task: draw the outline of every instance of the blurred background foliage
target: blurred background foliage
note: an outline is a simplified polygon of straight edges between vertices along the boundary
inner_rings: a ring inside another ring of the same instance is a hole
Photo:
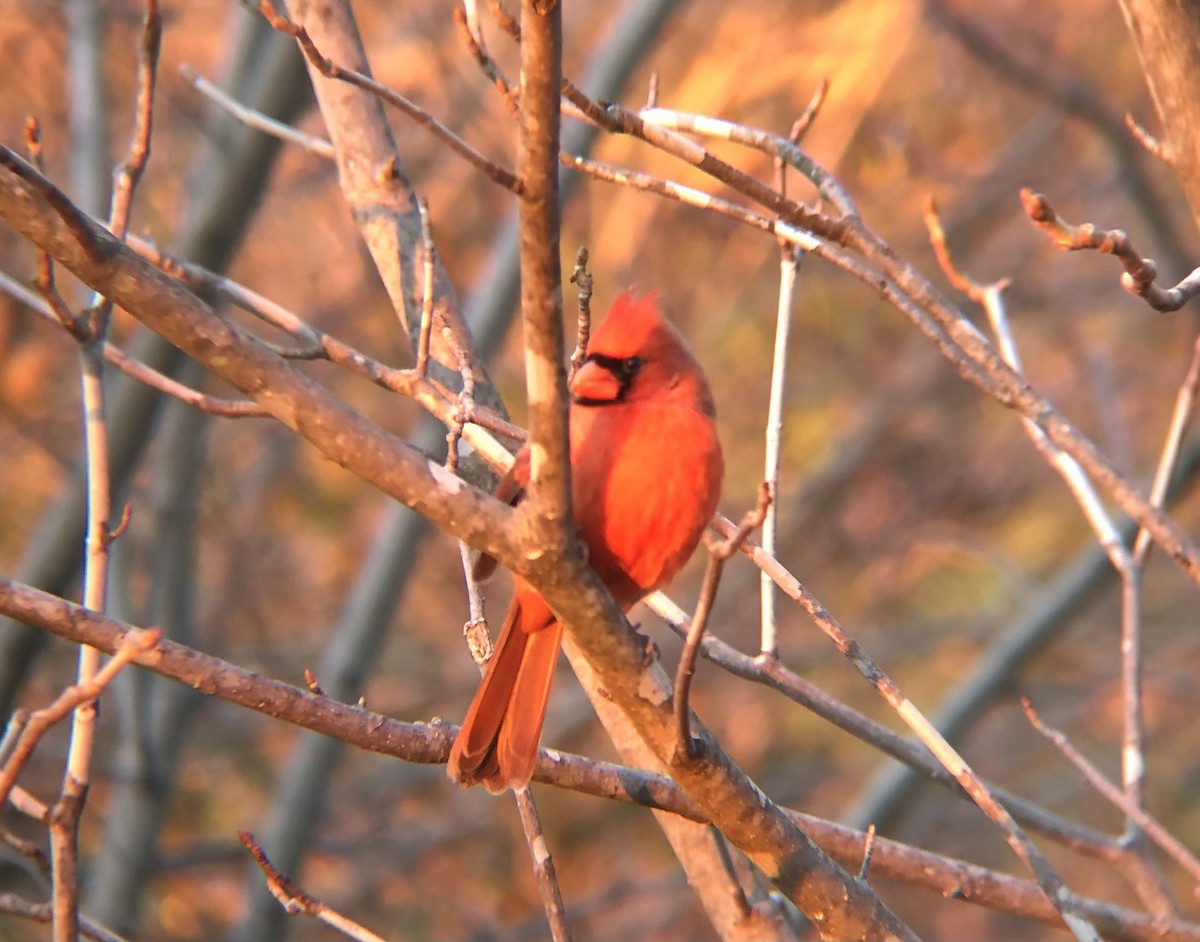
[[[1013,278],[1006,296],[1029,378],[1136,481],[1148,481],[1196,332],[1193,313],[1159,316],[1119,289],[1113,260],[1058,252],[1025,220],[1016,193],[1023,184],[1043,190],[1067,219],[1124,228],[1173,284],[1198,246],[1187,209],[1167,171],[1145,155],[1135,158],[1156,202],[1131,187],[1128,164],[1092,115],[1071,114],[997,55],[979,55],[949,28],[940,3],[692,0],[679,3],[622,98],[636,105],[656,73],[661,105],[786,132],[824,75],[832,88],[803,147],[842,178],[869,223],[926,273],[937,272],[920,217],[925,199],[936,195],[959,266],[979,279]],[[802,265],[789,361],[780,556],[928,712],[1094,541],[1062,482],[1036,455],[1016,417],[967,387],[898,313],[861,284],[812,259]],[[386,505],[380,495],[265,420],[206,423],[195,568],[196,646],[293,684],[318,662]],[[345,753],[301,875],[305,888],[392,938],[542,938],[545,928],[513,803],[449,786],[441,770]],[[729,469],[721,508],[732,517],[750,505],[760,475],[777,290],[778,248],[762,234],[648,194],[585,179],[564,211],[564,266],[586,244],[597,281],[597,310],[626,285],[658,289],[714,381]],[[243,916],[248,875],[235,831],[262,827],[298,732],[213,700],[190,728],[141,919],[145,938],[218,939]],[[956,743],[985,776],[1096,828],[1120,829],[1121,819],[1025,724],[1016,700],[1024,692],[1109,775],[1119,775],[1119,598],[1112,580],[1083,602]],[[230,275],[381,359],[402,366],[412,358],[326,162],[286,149]],[[541,787],[537,791],[568,906],[586,938],[705,939],[713,933],[647,813]],[[60,496],[81,448],[76,353],[63,333],[0,295],[0,572],[15,572],[40,518]],[[779,802],[840,820],[887,762],[871,749],[766,691],[701,665],[694,704],[734,756]],[[1199,655],[1195,590],[1168,561],[1153,560],[1146,582],[1148,804],[1186,844],[1200,843]],[[478,676],[459,635],[466,611],[456,545],[436,533],[424,545],[362,694],[370,707],[404,719],[461,718]],[[1004,0],[958,13],[1041,83],[1073,82],[1112,116],[1153,117],[1119,9],[1109,0]],[[355,5],[375,74],[422,105],[503,165],[515,159],[514,124],[458,40],[449,5],[362,2]],[[168,245],[189,210],[185,171],[202,147],[208,106],[177,73],[182,63],[215,78],[244,9],[222,0],[167,4],[153,155],[139,193],[133,229]],[[27,113],[42,120],[49,175],[65,180],[69,156],[65,27],[58,3],[0,1],[0,136],[14,147]],[[437,247],[462,299],[469,296],[512,199],[408,121],[390,116],[411,179],[429,201]],[[884,834],[1020,873],[996,832],[969,807],[926,785],[913,791]],[[780,606],[784,662],[848,703],[896,728],[888,710],[796,607]],[[941,938],[1059,938],[1062,934],[884,883],[883,896],[918,932]],[[153,471],[161,441],[152,442],[127,495],[134,512],[115,589],[134,617],[145,607],[161,521]],[[109,1],[106,73],[115,156],[128,133],[140,5]],[[544,743],[613,759],[614,754],[564,666]],[[728,568],[712,626],[742,650],[756,651],[758,574],[744,560]],[[384,427],[410,435],[419,416],[414,405],[319,364],[311,372]],[[566,68],[577,75],[609,28],[608,4],[566,4]],[[596,157],[711,189],[710,181],[629,139],[601,140]],[[99,841],[118,738],[117,711],[106,709],[83,850]],[[1049,847],[1075,890],[1134,905],[1129,889],[1110,871]],[[21,703],[42,705],[73,675],[74,650],[55,644],[25,685]],[[524,407],[519,328],[514,326],[492,370],[516,419]],[[33,273],[33,251],[9,230],[0,230],[0,269],[25,279]],[[51,795],[60,774],[61,741],[40,749],[24,782]],[[722,158],[769,181],[772,165],[758,152],[713,144]],[[634,614],[673,664],[679,645],[649,614]],[[670,594],[690,607],[698,590],[696,560]],[[292,939],[329,939],[326,928],[296,920]],[[515,51],[493,30],[492,49],[515,75]],[[502,578],[489,590],[489,612],[501,612],[508,586]],[[1176,518],[1195,533],[1196,503],[1183,499]],[[24,886],[20,870],[0,865],[0,888]],[[121,312],[112,337],[122,343],[139,328]],[[300,125],[321,134],[320,117],[310,109]],[[1191,888],[1167,868],[1181,899]]]

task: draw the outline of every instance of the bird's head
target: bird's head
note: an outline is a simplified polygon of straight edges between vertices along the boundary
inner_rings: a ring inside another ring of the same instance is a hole
[[[711,416],[715,411],[710,389],[701,369],[678,332],[661,314],[656,294],[651,293],[638,297],[625,292],[615,300],[606,318],[591,336],[586,357],[571,383],[572,399],[577,406],[600,407],[643,402],[651,398],[687,401],[700,411]]]

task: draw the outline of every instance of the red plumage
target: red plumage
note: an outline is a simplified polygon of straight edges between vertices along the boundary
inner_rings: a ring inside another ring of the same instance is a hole
[[[693,552],[716,508],[724,465],[714,423],[715,411],[708,380],[678,333],[660,314],[654,294],[636,298],[628,294],[618,297],[605,320],[591,337],[587,359],[571,382],[570,434],[574,517],[590,563],[624,611],[674,577]],[[494,793],[526,784],[531,777],[561,638],[561,627],[534,587],[517,577],[512,602],[483,679],[455,741],[448,764],[449,777],[464,785],[482,784]],[[529,452],[524,448],[496,489],[496,497],[516,504],[529,478]],[[486,556],[476,570],[481,576],[495,566]]]

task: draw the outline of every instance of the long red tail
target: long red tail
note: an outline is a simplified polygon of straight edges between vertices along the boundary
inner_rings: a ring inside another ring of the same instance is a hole
[[[561,639],[561,625],[551,618],[535,625],[524,624],[519,596],[512,603],[483,678],[453,745],[446,771],[452,780],[464,785],[482,784],[494,794],[527,784],[532,775]]]

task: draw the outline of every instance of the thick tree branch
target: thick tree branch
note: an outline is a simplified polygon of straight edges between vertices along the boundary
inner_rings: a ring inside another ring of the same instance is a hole
[[[368,750],[423,764],[445,763],[456,729],[450,725],[406,723],[274,680],[163,638],[151,649],[129,644],[132,662],[204,693]],[[872,873],[960,899],[1049,923],[1060,921],[1057,912],[1034,884],[879,837],[872,856]],[[541,751],[534,779],[606,799],[636,803],[704,823],[711,819],[671,778],[551,751]],[[117,653],[140,630],[28,586],[0,577],[0,612],[76,643],[90,644],[107,653]],[[1081,898],[1082,909],[1106,938],[1154,942],[1200,942],[1200,925],[1161,919]],[[788,821],[808,832],[823,849],[845,865],[856,867],[862,858],[863,832],[794,811],[785,811]]]
[[[381,100],[372,92],[324,74],[312,60],[306,60],[320,110],[336,153],[340,187],[392,303],[414,345],[419,334],[421,314],[420,221],[415,196],[386,119]],[[431,337],[431,356],[438,366],[432,375],[450,388],[458,386],[459,351],[466,351],[476,372],[480,403],[496,409],[499,403],[474,354],[471,337],[460,317],[458,303],[443,267],[436,261],[434,271],[434,308],[437,314]],[[294,19],[323,55],[343,68],[369,77],[370,71],[354,17],[346,0],[297,0],[289,6]]]
[[[65,196],[8,149],[0,146],[0,217],[55,257],[91,287],[135,315],[147,325],[260,404],[331,459],[475,547],[494,554],[515,569],[521,566],[507,525],[513,511],[465,483],[362,416],[235,325],[225,321],[179,283],[136,255],[99,225],[70,205]]]
[[[1194,218],[1200,226],[1200,149],[1195,145],[1200,139],[1200,107],[1193,90],[1200,86],[1200,7],[1185,0],[1120,0],[1120,5],[1135,43],[1149,90],[1165,132],[1158,137],[1164,146],[1164,153],[1187,197]]]
[[[519,511],[539,550],[561,555],[575,540],[570,530],[571,494],[562,319],[562,275],[559,254],[560,213],[558,183],[562,41],[561,6],[556,0],[522,0],[522,19],[519,174],[520,185],[519,220],[521,296],[530,433],[530,496]]]

